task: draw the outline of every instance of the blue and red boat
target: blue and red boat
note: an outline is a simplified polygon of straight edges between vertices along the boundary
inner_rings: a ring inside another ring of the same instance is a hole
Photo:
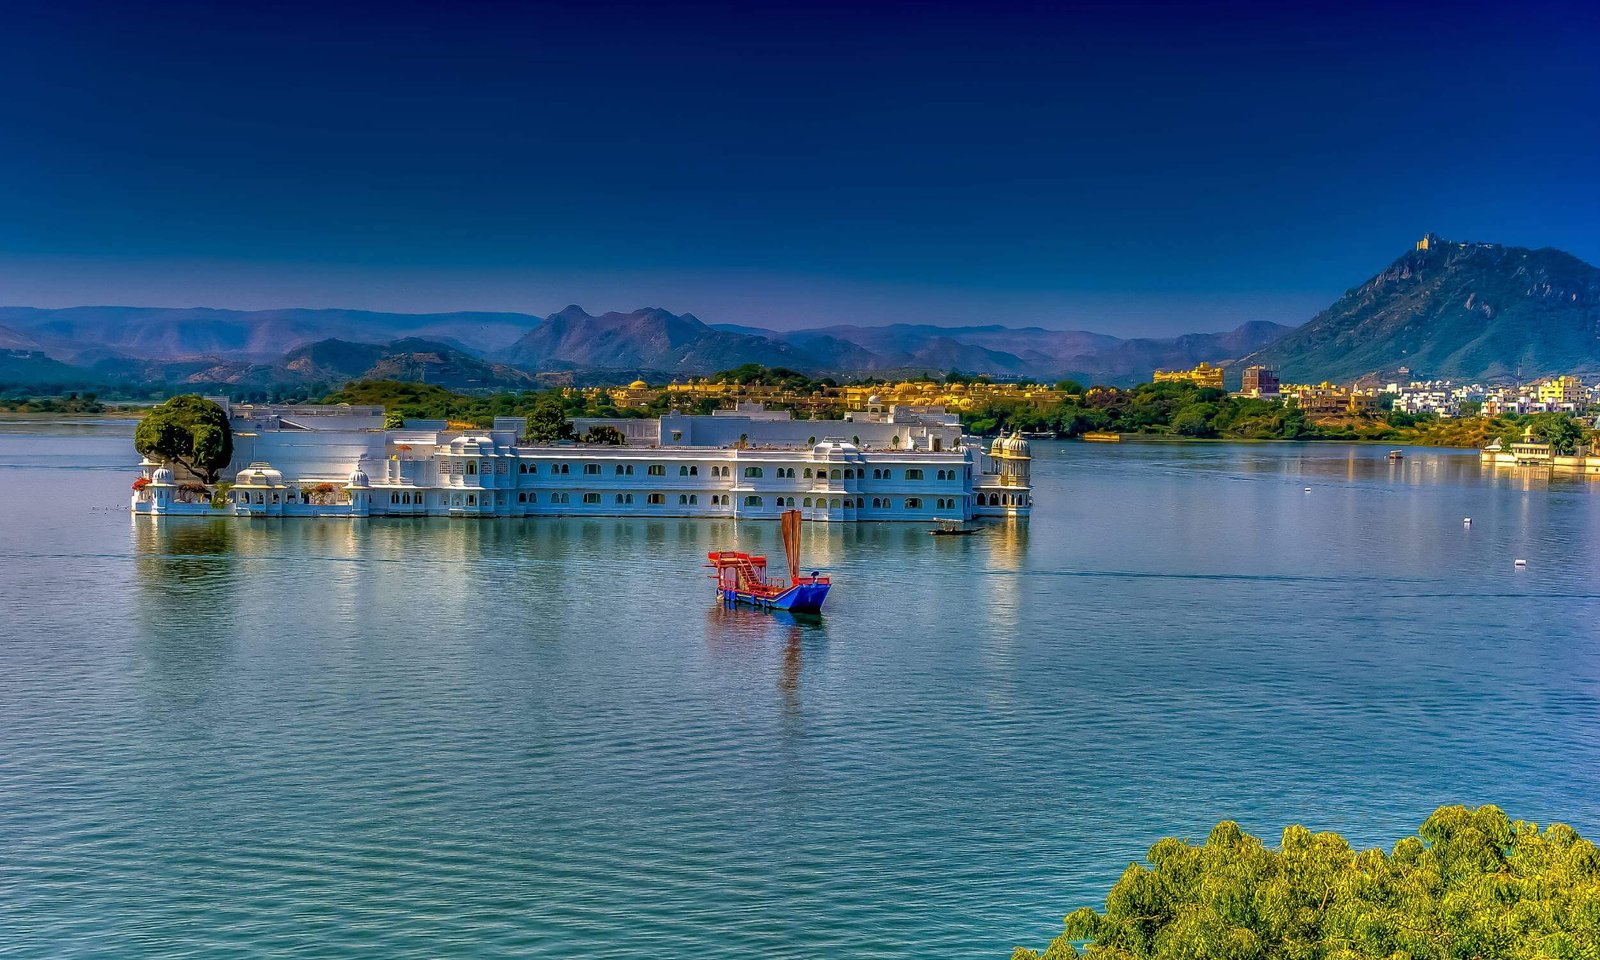
[[[708,552],[708,558],[719,599],[728,604],[744,603],[760,608],[806,613],[819,613],[831,585],[830,578],[814,571],[808,576],[801,577],[799,559],[801,515],[797,509],[783,513],[781,520],[788,571],[788,580],[768,578],[766,557],[733,551]]]

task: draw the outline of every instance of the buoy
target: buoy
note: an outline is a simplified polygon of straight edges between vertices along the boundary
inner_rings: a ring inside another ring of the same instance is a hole
[[[1463,521],[1464,525],[1470,526],[1472,521],[1470,517],[1466,517]]]
[[[1525,559],[1519,559],[1514,560],[1514,567],[1524,567],[1527,565]]]
[[[1311,492],[1312,488],[1308,486],[1304,488],[1304,492],[1309,493]]]

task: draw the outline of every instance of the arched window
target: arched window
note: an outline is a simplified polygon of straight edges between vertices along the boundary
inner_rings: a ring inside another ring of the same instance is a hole
[[[855,479],[855,473],[854,469],[850,468],[846,468],[844,471],[844,479]]]
[[[835,509],[839,509],[841,506],[841,502],[839,498],[832,498],[830,501],[830,508]]]
[[[875,510],[881,508],[881,502],[880,498],[873,498],[872,502],[872,506]]]
[[[698,466],[689,466],[689,476],[698,476]]]
[[[747,496],[744,500],[744,506],[749,507],[759,507],[763,506],[763,500],[761,496]]]
[[[813,479],[813,472],[812,468],[808,467],[804,469],[803,474],[803,478],[808,479]]]
[[[679,505],[688,505],[688,499],[687,495],[679,494],[678,501]]]
[[[691,505],[698,505],[698,498],[697,494],[691,494],[689,497],[689,501]]]
[[[679,476],[689,476],[689,468],[685,465],[681,465],[679,471]]]
[[[830,479],[842,479],[842,471],[838,468],[833,468],[830,473]]]
[[[803,500],[803,506],[806,508],[813,508],[813,498],[808,497]]]

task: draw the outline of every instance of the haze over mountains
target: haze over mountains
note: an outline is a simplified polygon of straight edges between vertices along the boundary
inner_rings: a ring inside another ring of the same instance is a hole
[[[1431,237],[1298,329],[1256,320],[1227,331],[1154,339],[992,324],[952,327],[927,324],[845,325],[790,331],[734,324],[707,325],[696,317],[655,308],[593,316],[574,304],[545,318],[515,313],[400,314],[349,310],[290,309],[263,311],[115,307],[0,308],[0,383],[87,383],[160,382],[203,385],[333,384],[356,378],[414,379],[463,389],[520,389],[558,378],[596,383],[683,378],[754,363],[838,376],[962,372],[1118,384],[1146,381],[1155,368],[1189,367],[1197,363],[1267,363],[1288,380],[1345,379],[1407,367],[1413,376],[1491,379],[1600,371],[1600,270],[1560,251],[1448,242]]]

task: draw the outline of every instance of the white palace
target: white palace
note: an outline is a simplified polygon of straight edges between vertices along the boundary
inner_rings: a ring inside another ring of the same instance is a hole
[[[223,476],[233,483],[215,507],[208,491],[175,475],[171,466],[146,460],[131,503],[135,514],[196,514],[285,517],[509,517],[583,515],[774,518],[791,507],[810,520],[838,522],[1025,517],[1032,511],[1029,443],[1018,435],[997,437],[986,451],[978,438],[963,436],[958,418],[939,407],[869,406],[840,420],[801,420],[751,404],[701,417],[672,413],[656,419],[575,419],[579,435],[597,426],[611,427],[627,438],[623,445],[573,444],[537,446],[521,443],[522,418],[498,418],[489,430],[450,430],[444,422],[411,422],[403,429],[385,429],[382,407],[234,404],[210,397],[228,412],[233,433],[234,460]]]

